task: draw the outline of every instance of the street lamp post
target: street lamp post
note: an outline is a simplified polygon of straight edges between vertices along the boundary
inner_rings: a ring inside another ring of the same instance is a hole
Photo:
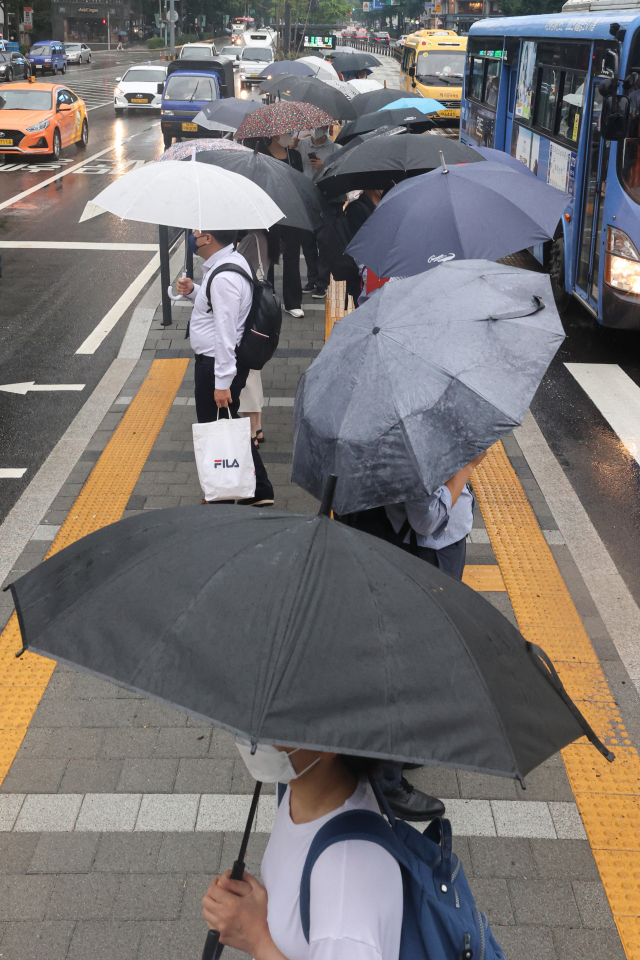
[[[107,14],[107,37],[108,51],[112,50],[111,49],[110,34],[110,12],[108,9]]]
[[[175,55],[175,24],[174,19],[175,15],[174,6],[174,0],[170,0],[170,12],[169,16],[170,22],[170,53],[172,60]]]

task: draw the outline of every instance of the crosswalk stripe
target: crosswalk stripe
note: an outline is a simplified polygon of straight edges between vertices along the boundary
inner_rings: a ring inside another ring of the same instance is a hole
[[[640,464],[640,389],[628,375],[616,364],[566,363],[566,367],[595,405],[614,431],[631,456]]]

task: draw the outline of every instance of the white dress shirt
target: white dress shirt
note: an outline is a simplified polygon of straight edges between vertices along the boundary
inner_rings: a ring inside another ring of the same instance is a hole
[[[229,389],[237,371],[235,350],[242,338],[246,321],[252,305],[253,285],[235,272],[224,272],[213,279],[210,290],[212,310],[209,310],[206,292],[206,280],[210,271],[226,262],[237,264],[251,277],[251,270],[245,258],[233,249],[233,245],[229,244],[205,261],[202,268],[203,280],[201,285],[196,284],[188,297],[194,305],[190,320],[190,342],[195,353],[215,357],[215,373],[216,389]]]
[[[457,542],[469,534],[473,525],[475,499],[468,485],[464,487],[453,507],[450,490],[444,485],[436,490],[432,496],[420,500],[384,506],[387,516],[397,534],[407,519],[416,533],[418,546],[438,550]],[[410,543],[410,532],[405,536],[404,543]]]
[[[297,149],[300,154],[302,159],[303,171],[307,176],[313,180],[317,180],[322,173],[325,165],[333,158],[333,155],[343,149],[326,135],[321,144],[316,144],[311,136],[300,139]],[[323,163],[323,167],[317,169],[312,166],[308,154],[313,152]]]

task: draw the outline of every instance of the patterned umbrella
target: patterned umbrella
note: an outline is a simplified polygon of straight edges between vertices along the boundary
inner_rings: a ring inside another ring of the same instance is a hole
[[[240,140],[250,138],[261,138],[277,136],[287,133],[295,133],[300,130],[330,125],[334,119],[322,110],[309,104],[294,102],[286,102],[282,101],[261,108],[244,119],[236,134],[236,138]]]
[[[186,159],[192,156],[194,149],[196,153],[204,151],[225,150],[245,150],[249,149],[240,144],[230,140],[219,138],[204,138],[206,139],[190,140],[181,142],[173,145],[169,148],[160,156],[156,158],[156,162],[160,162],[170,160],[179,160]]]

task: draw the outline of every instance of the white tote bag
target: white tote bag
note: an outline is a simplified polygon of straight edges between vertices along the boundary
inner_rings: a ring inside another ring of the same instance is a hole
[[[249,418],[231,419],[226,413],[220,418],[218,410],[218,418],[213,422],[192,424],[195,458],[200,484],[206,500],[237,499],[253,497],[255,493],[256,478],[251,449],[251,426]]]

